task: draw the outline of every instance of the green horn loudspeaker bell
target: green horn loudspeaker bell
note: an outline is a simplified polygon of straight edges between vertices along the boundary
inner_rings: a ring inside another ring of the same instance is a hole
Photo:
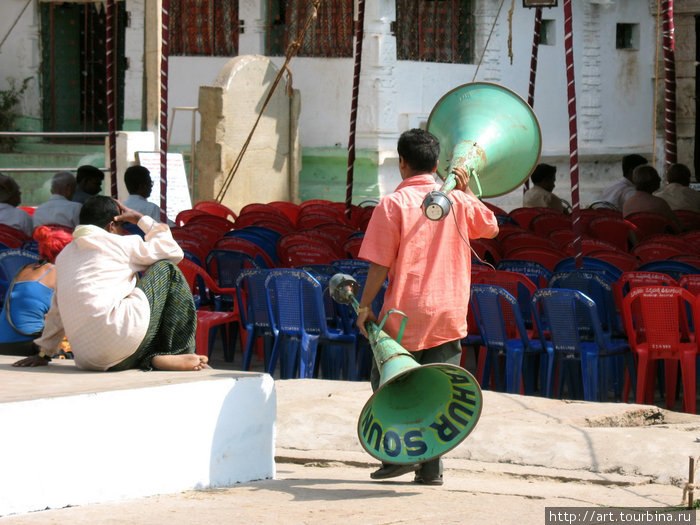
[[[449,213],[449,202],[446,195],[457,185],[452,170],[455,166],[466,168],[470,173],[470,187],[477,197],[492,197],[508,193],[524,182],[535,168],[541,152],[542,141],[540,127],[536,116],[528,104],[516,93],[500,85],[483,82],[476,82],[462,85],[446,93],[434,107],[428,119],[427,130],[438,138],[441,150],[439,158],[438,175],[445,181],[440,191],[429,193],[423,205],[425,215],[432,220],[440,220]]]
[[[370,321],[365,324],[376,363],[381,375],[380,386],[363,407],[358,421],[357,432],[361,444],[368,453],[383,463],[400,464],[421,463],[439,457],[462,442],[474,428],[480,416],[483,402],[481,389],[472,375],[461,367],[442,363],[438,364],[419,365],[407,350],[400,345],[401,332],[395,341],[381,329],[386,318],[378,325]],[[329,282],[329,289],[334,301],[353,306],[356,312],[359,306],[356,296],[360,288],[353,277],[345,274],[335,274]]]

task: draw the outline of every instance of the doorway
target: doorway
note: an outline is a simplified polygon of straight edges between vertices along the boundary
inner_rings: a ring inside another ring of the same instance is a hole
[[[42,53],[42,110],[44,131],[69,132],[84,132],[107,131],[106,34],[106,9],[103,3],[43,2],[40,6]],[[122,127],[124,110],[124,73],[126,64],[124,40],[126,21],[125,2],[117,2],[117,15],[114,19],[114,34],[116,59],[115,86],[117,113],[117,130]]]

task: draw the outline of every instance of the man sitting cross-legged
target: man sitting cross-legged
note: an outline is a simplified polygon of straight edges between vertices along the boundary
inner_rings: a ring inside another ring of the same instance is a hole
[[[80,224],[73,233],[74,239],[56,259],[56,287],[42,336],[35,341],[40,353],[16,362],[14,366],[45,366],[57,352],[65,332],[78,367],[90,370],[121,370],[133,368],[171,370],[197,370],[208,368],[207,357],[195,354],[196,311],[190,289],[176,264],[183,258],[183,252],[172,237],[169,227],[124,206],[108,196],[93,196],[83,204],[80,214]],[[135,235],[123,235],[122,221],[138,225],[145,232],[145,238]]]

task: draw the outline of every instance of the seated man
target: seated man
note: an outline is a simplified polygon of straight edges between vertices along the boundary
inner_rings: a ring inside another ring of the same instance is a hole
[[[18,229],[31,236],[33,231],[32,218],[27,212],[16,207],[21,203],[21,191],[16,181],[11,177],[0,173],[0,223]]]
[[[635,185],[636,191],[625,200],[622,211],[624,219],[634,213],[640,212],[653,213],[661,215],[667,218],[679,226],[679,220],[664,199],[653,195],[654,192],[660,188],[660,178],[656,169],[649,165],[642,165],[635,168],[632,175],[632,179]]]
[[[107,196],[93,196],[82,206],[79,225],[74,232],[74,239],[56,259],[56,288],[41,337],[35,340],[40,353],[16,362],[14,366],[45,366],[57,352],[64,334],[70,342],[76,365],[80,368],[91,370],[122,370],[132,368],[170,370],[200,370],[207,367],[207,357],[195,354],[196,312],[192,295],[185,279],[176,265],[183,257],[182,251],[171,235],[169,227],[124,206]],[[122,221],[137,224],[145,233],[144,239],[137,235],[123,235]],[[137,272],[145,272],[140,279]]]
[[[694,190],[689,187],[691,176],[689,168],[683,164],[674,164],[668,168],[666,175],[667,185],[662,189],[655,193],[655,195],[662,198],[668,203],[672,210],[688,210],[700,213],[700,192]]]
[[[124,181],[127,189],[130,195],[123,203],[126,207],[132,209],[150,217],[161,223],[160,207],[146,199],[151,195],[153,184],[149,171],[146,167],[139,165],[133,165],[126,169],[124,176]],[[170,227],[175,225],[172,221],[168,220],[167,222]]]
[[[74,194],[72,198],[73,202],[84,203],[89,197],[99,194],[102,188],[102,182],[104,178],[104,173],[96,167],[89,165],[84,165],[77,168],[76,179],[77,186]]]
[[[43,225],[48,224],[58,224],[73,228],[78,225],[81,204],[76,202],[71,201],[76,188],[76,181],[74,176],[69,171],[63,171],[55,174],[51,183],[51,198],[37,207],[33,216],[33,228]]]
[[[609,203],[614,206],[617,210],[622,211],[625,200],[636,190],[632,178],[633,170],[638,166],[649,163],[646,158],[637,154],[623,156],[622,162],[623,178],[614,183],[606,188],[603,193],[600,200]]]
[[[556,167],[554,166],[542,163],[537,165],[530,178],[533,185],[523,194],[523,207],[544,207],[556,210],[561,212],[565,212],[565,207],[562,200],[557,196],[552,193],[555,186],[556,172]]]

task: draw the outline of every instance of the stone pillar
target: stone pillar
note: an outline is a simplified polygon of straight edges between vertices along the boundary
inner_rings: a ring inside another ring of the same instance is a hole
[[[212,86],[200,86],[198,107],[201,117],[200,140],[197,144],[196,160],[198,173],[195,201],[215,200],[227,181],[230,171],[253,127],[279,70],[268,58],[257,55],[246,55],[233,58],[223,67]],[[301,159],[298,138],[298,119],[300,111],[300,93],[295,89],[291,95],[287,92],[287,81],[283,78],[278,85],[256,128],[249,145],[221,202],[236,212],[249,202],[298,201],[298,175]]]
[[[145,76],[144,87],[145,91],[144,98],[144,110],[145,130],[156,132],[156,141],[158,141],[159,131],[160,99],[160,72],[161,50],[161,20],[162,0],[148,0],[145,6],[145,44],[144,48]]]

